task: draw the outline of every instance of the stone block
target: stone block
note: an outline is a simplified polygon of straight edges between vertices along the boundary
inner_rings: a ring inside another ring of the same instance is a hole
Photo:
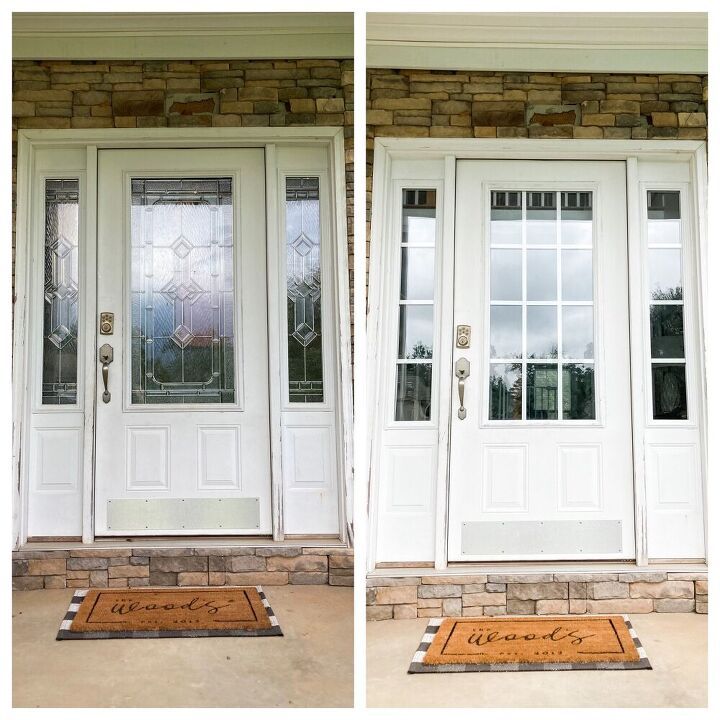
[[[418,597],[418,592],[416,586],[399,586],[395,587],[379,587],[374,589],[374,603],[380,605],[410,604],[414,604]]]
[[[706,581],[708,577],[707,571],[703,572],[671,572],[667,573],[667,579],[670,580],[699,581]]]
[[[575,126],[573,129],[573,138],[594,139],[602,138],[603,136],[602,128],[596,127],[591,127]]]
[[[707,127],[707,115],[703,112],[680,112],[678,115],[678,123],[680,127]]]
[[[569,600],[556,600],[552,599],[550,600],[538,600],[536,603],[536,614],[538,615],[569,614]]]
[[[507,584],[503,583],[486,583],[484,587],[485,591],[492,593],[502,593],[506,592]]]
[[[572,599],[572,597],[569,601],[569,614],[582,614],[586,613],[587,607],[587,601],[584,599]]]
[[[631,136],[631,128],[607,127],[603,129],[603,134],[604,138],[609,139],[629,139]]]
[[[446,617],[458,617],[462,615],[462,600],[459,598],[447,598],[442,600],[442,615]]]
[[[525,126],[525,110],[524,103],[521,102],[503,101],[497,102],[473,102],[472,109],[472,120],[473,126],[501,126],[505,127],[514,126]]]
[[[66,580],[65,576],[53,575],[51,576],[45,576],[44,581],[44,588],[49,589],[64,589],[66,586]]]
[[[177,573],[171,572],[152,571],[152,569],[149,574],[149,581],[151,586],[177,586]]]
[[[417,618],[434,618],[441,615],[441,611],[437,608],[422,608],[418,607],[417,612]]]
[[[708,612],[708,603],[700,600],[696,600],[696,606],[695,611],[700,614],[707,614]]]
[[[422,576],[421,581],[423,585],[439,585],[448,584],[457,585],[480,584],[484,584],[488,579],[488,575],[429,575],[427,576]]]
[[[585,126],[600,126],[598,127],[614,126],[615,122],[615,115],[608,113],[583,113],[582,118],[582,124]]]
[[[329,555],[328,558],[330,569],[354,569],[354,555]]]
[[[437,585],[420,585],[417,590],[417,596],[420,598],[459,598],[462,594],[462,586],[451,584],[439,584]]]
[[[482,614],[485,616],[503,616],[507,614],[506,606],[486,606],[482,608]]]
[[[416,586],[420,584],[420,578],[416,577],[400,577],[396,578],[388,577],[369,577],[366,581],[366,587],[382,587],[386,586],[390,587],[399,586]]]
[[[512,599],[521,600],[558,599],[568,599],[569,588],[567,583],[558,583],[549,582],[545,583],[508,583],[507,596],[508,600]]]
[[[284,585],[288,584],[289,578],[288,572],[276,571],[278,572],[259,572],[234,573],[226,572],[226,585]]]
[[[108,581],[108,587],[113,588],[120,588],[129,586],[128,579],[126,578],[110,578]]]
[[[413,619],[417,618],[417,607],[412,604],[402,604],[393,606],[393,612],[392,617],[395,619]]]
[[[139,557],[131,556],[129,559],[129,565],[149,565],[150,560],[149,557]]]
[[[93,570],[89,572],[89,583],[90,587],[108,587],[108,580],[109,580],[107,571],[101,570]]]
[[[23,101],[12,101],[12,117],[20,117],[35,116],[35,103]]]
[[[183,556],[179,557],[151,557],[150,564],[151,571],[168,572],[199,572],[208,570],[208,558],[195,556]]]
[[[64,575],[66,571],[66,559],[32,559],[28,561],[28,567],[27,574],[31,576],[50,575]]]
[[[12,560],[12,576],[17,577],[26,575],[28,571],[28,561],[22,560]]]
[[[692,599],[663,598],[654,600],[654,611],[660,613],[679,613],[694,612],[696,608],[696,601]]]
[[[469,593],[463,594],[462,599],[463,605],[472,606],[497,606],[506,604],[506,597],[505,593],[497,592],[490,593],[488,592],[481,592],[479,593]]]
[[[601,100],[599,106],[599,111],[602,113],[621,113],[640,114],[640,102],[638,101],[622,99],[612,99],[610,100]]]
[[[186,547],[184,548],[136,548],[132,550],[132,556],[162,557],[168,558],[173,557],[184,557],[194,555],[193,548]]]
[[[178,572],[177,582],[178,586],[207,586],[209,583],[208,573],[204,572]]]
[[[696,580],[695,583],[695,591],[696,595],[708,595],[708,580]]]
[[[616,613],[636,613],[641,614],[653,612],[653,599],[633,599],[625,598],[618,599],[587,600],[587,612],[591,614]]]
[[[392,619],[393,615],[393,605],[381,605],[379,606],[370,606],[366,607],[366,618],[368,621],[385,620]]]
[[[267,558],[267,569],[271,571],[277,570],[282,571],[297,572],[301,571],[310,572],[327,572],[328,568],[328,563],[327,556],[317,555],[301,555],[296,557],[271,557]]]
[[[609,581],[607,582],[595,582],[587,584],[587,598],[596,600],[616,598],[625,598],[629,597],[629,584],[615,581]]]
[[[164,92],[160,90],[144,90],[140,91],[117,91],[112,94],[113,115],[134,116],[156,116],[163,115],[165,110],[164,101]]]
[[[506,604],[507,612],[508,614],[519,615],[535,615],[535,608],[536,604],[534,600],[524,600],[508,599]]]
[[[69,579],[89,579],[90,574],[90,570],[68,570],[65,577]],[[104,572],[107,577],[107,573],[104,571],[97,571],[100,572]]]
[[[535,574],[491,574],[487,576],[486,581],[493,583],[511,583],[515,584],[522,583],[549,583],[553,581],[554,577],[552,573],[539,573]]]
[[[554,126],[549,126],[533,125],[529,127],[529,137],[531,138],[568,139],[572,139],[574,127],[572,125]]]
[[[208,573],[209,581],[209,585],[214,586],[221,586],[225,585],[226,581],[226,572],[215,572],[211,571]]]
[[[128,587],[145,587],[149,586],[149,578],[146,577],[142,578],[128,578]]]
[[[331,586],[341,586],[350,587],[354,586],[354,577],[351,575],[346,576],[338,575],[332,573],[329,575],[328,584]]]
[[[442,607],[442,598],[418,598],[417,603],[418,608],[434,608],[438,609]]]
[[[109,564],[108,558],[96,557],[72,557],[67,560],[67,570],[99,570],[108,568]]]
[[[232,572],[242,572],[262,570],[266,570],[266,558],[254,556],[236,556],[225,558],[225,570]],[[219,570],[224,568],[219,567],[218,558],[213,558],[209,561],[211,570]],[[214,566],[211,560],[215,560]]]
[[[703,140],[707,139],[707,128],[687,128],[679,128],[677,137],[678,139],[693,140]]]
[[[120,565],[122,566],[112,566],[108,568],[108,579],[117,578],[142,577],[149,577],[150,571],[149,566]]]
[[[328,584],[328,572],[309,572],[302,571],[298,572],[289,572],[289,583],[296,585],[321,585]]]
[[[646,572],[636,572],[620,573],[618,576],[618,580],[625,583],[644,582],[649,583],[664,582],[667,578],[667,573],[658,571],[650,571]]]
[[[694,586],[692,581],[666,581],[657,583],[636,582],[629,585],[630,591],[630,597],[637,598],[694,598]]]
[[[292,546],[294,547],[273,547],[257,548],[254,554],[261,557],[283,557],[287,558],[292,557],[297,557],[303,554],[301,547]]]
[[[586,599],[588,596],[588,588],[587,583],[583,582],[575,582],[571,581],[569,584],[569,599]]]
[[[653,112],[651,115],[653,127],[678,127],[678,116],[676,113],[666,112]]]

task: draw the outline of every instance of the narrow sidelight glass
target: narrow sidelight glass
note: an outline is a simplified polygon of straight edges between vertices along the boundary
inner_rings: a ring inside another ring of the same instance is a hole
[[[322,270],[319,183],[319,177],[286,177],[286,207],[287,299],[288,333],[288,367],[289,399],[290,403],[313,403],[324,402],[324,393],[322,348]]]
[[[398,302],[398,327],[395,396],[395,421],[431,421],[433,366],[434,325],[436,206],[436,191],[432,189],[410,188],[402,191],[402,228],[400,242],[400,288]]]
[[[65,405],[77,403],[78,317],[79,295],[79,179],[46,179],[45,186],[44,286],[42,372],[42,405]]]

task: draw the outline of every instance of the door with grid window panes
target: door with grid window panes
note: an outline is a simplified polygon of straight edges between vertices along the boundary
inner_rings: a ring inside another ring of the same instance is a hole
[[[633,558],[634,534],[625,176],[623,162],[502,161],[459,161],[457,168],[454,300],[455,346],[453,358],[448,560],[587,559]],[[469,328],[469,342],[462,342],[463,326]]]
[[[100,150],[98,163],[97,346],[95,529],[98,535],[270,534],[271,530],[267,304],[263,150],[254,149]],[[112,313],[112,327],[104,327],[104,313]]]

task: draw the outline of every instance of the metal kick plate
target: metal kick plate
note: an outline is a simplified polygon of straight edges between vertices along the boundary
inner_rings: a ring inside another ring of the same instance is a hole
[[[107,501],[107,529],[114,531],[133,531],[156,530],[174,531],[185,530],[243,530],[259,528],[259,497],[250,498],[148,499],[112,499]]]
[[[483,521],[463,522],[461,534],[461,554],[466,555],[501,555],[516,556],[546,554],[550,555],[577,554],[616,554],[622,552],[622,522],[613,520],[585,520],[581,521]]]

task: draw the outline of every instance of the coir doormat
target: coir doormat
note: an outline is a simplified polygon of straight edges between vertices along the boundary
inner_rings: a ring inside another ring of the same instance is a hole
[[[408,673],[470,672],[478,671],[583,670],[618,670],[651,669],[651,664],[627,616],[598,616],[520,617],[504,616],[500,617],[456,618],[434,619],[430,622],[409,668]]]
[[[77,590],[57,635],[57,640],[84,639],[245,636],[278,636],[283,634],[261,587],[223,587],[89,589]]]

